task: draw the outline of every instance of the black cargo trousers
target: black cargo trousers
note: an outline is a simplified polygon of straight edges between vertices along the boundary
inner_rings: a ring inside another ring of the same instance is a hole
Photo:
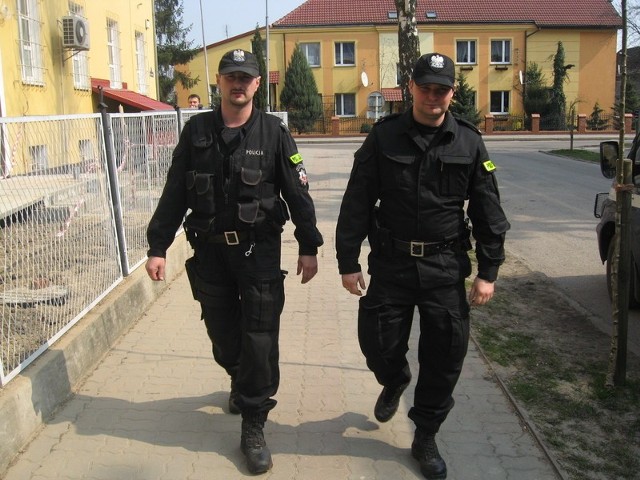
[[[202,305],[202,316],[211,342],[214,359],[230,376],[239,395],[238,406],[243,413],[267,412],[277,404],[273,398],[279,386],[279,325],[285,299],[284,290],[284,277],[286,273],[280,269],[281,251],[281,238],[279,234],[273,234],[256,241],[242,241],[237,245],[199,243],[194,246],[195,254],[187,263],[187,271],[195,299]]]
[[[364,297],[360,299],[358,319],[358,331],[360,346],[369,368],[382,386],[393,387],[410,381],[411,373],[407,357],[414,314],[417,306],[419,316],[418,362],[419,368],[413,404],[408,416],[417,426],[429,433],[436,433],[454,405],[452,394],[459,378],[468,347],[469,333],[469,305],[467,300],[464,279],[470,272],[470,263],[466,251],[455,248],[422,258],[414,258],[404,253],[395,252],[390,255],[372,253],[369,257],[370,284]]]

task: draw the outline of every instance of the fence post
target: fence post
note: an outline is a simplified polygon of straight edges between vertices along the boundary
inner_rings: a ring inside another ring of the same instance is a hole
[[[586,133],[587,119],[587,115],[585,114],[578,114],[578,119],[577,130],[579,134],[583,134]]]
[[[531,129],[532,133],[537,134],[540,132],[540,114],[535,114],[535,113],[531,115]]]
[[[485,116],[485,133],[488,134],[492,134],[494,129],[494,119],[493,115],[489,114]]]
[[[108,178],[113,208],[113,212],[117,238],[120,261],[123,276],[127,276],[130,274],[128,262],[122,210],[120,198],[120,193],[114,148],[112,128],[109,114],[107,112],[107,105],[101,101],[99,104],[99,108],[102,120]]]
[[[340,118],[337,116],[332,116],[331,119],[331,135],[335,137],[340,135]]]

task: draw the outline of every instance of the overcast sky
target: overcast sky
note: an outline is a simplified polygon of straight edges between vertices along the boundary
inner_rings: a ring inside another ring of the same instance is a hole
[[[203,42],[203,32],[200,11],[200,2],[202,6],[202,18],[204,22],[204,40],[207,45],[218,42],[223,40],[255,29],[256,25],[264,28],[267,15],[270,24],[279,19],[302,4],[306,0],[183,0],[183,27],[193,25],[187,39],[193,41],[193,47],[202,46]]]

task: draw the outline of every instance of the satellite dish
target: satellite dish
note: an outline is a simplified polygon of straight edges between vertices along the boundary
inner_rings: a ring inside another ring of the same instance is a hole
[[[520,70],[519,73],[519,81],[522,86],[524,83],[524,76],[522,70]]]
[[[364,87],[370,86],[369,85],[369,81],[368,76],[364,70],[361,74],[361,82]]]

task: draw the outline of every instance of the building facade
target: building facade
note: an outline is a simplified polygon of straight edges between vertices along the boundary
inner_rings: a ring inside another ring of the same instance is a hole
[[[578,6],[573,2],[558,2],[554,0],[496,0],[492,2],[479,2],[475,0],[451,0],[447,2],[418,1],[416,16],[421,53],[436,51],[448,55],[455,61],[457,73],[463,73],[466,81],[476,92],[476,107],[482,115],[522,114],[527,66],[536,62],[550,87],[553,81],[553,58],[561,41],[565,52],[565,66],[571,65],[564,88],[568,107],[574,106],[577,113],[590,114],[595,103],[610,108],[615,101],[616,55],[617,32],[622,20],[608,0],[584,0]],[[394,103],[401,100],[398,75],[398,20],[394,0],[309,0],[269,26],[269,59],[270,107],[277,110],[285,72],[293,50],[297,44],[304,50],[324,103],[331,102],[335,115],[377,118],[392,110]],[[223,53],[234,48],[250,49],[254,31],[206,46],[208,63],[214,71]],[[206,79],[204,53],[200,52],[185,68],[195,76]],[[201,82],[193,91],[208,98],[207,86]],[[179,105],[185,106],[188,92],[178,90]],[[261,37],[266,39],[266,30],[261,28]]]
[[[40,115],[58,115],[97,112],[101,94],[110,111],[135,111],[172,108],[157,101],[154,7],[154,0],[111,0],[107,2],[91,0],[7,0],[0,2],[0,117],[13,117]]]

